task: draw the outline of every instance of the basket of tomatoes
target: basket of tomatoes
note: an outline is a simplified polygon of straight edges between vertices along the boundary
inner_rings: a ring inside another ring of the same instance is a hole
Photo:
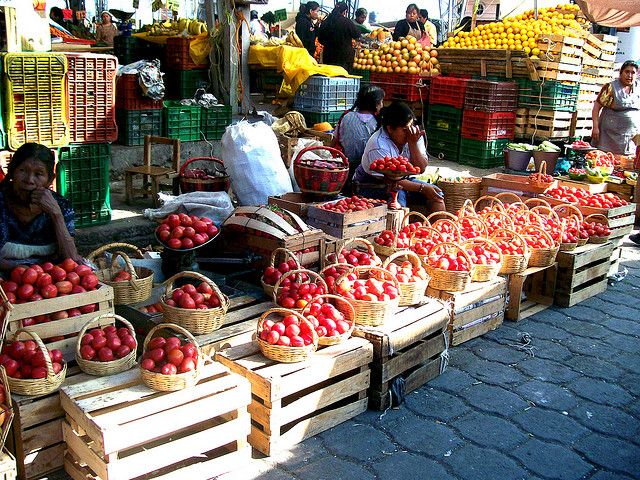
[[[426,269],[431,278],[429,284],[433,289],[455,292],[464,291],[468,286],[472,279],[473,271],[473,264],[470,257],[463,247],[456,243],[452,242],[443,242],[432,247],[428,253]]]
[[[300,312],[311,301],[319,295],[328,293],[328,287],[321,275],[313,271],[304,269],[296,269],[283,274],[276,283],[272,294],[273,302],[278,306]]]
[[[408,250],[403,250],[395,253],[387,258],[383,264],[382,267],[391,272],[395,277],[399,284],[400,294],[399,306],[408,306],[417,304],[422,300],[429,282],[430,278],[422,264],[420,257],[412,251]]]
[[[355,324],[355,311],[352,305],[343,297],[331,294],[325,294],[317,297],[305,307],[301,313],[313,326],[318,336],[318,344],[324,346],[335,345],[347,340],[352,334]]]
[[[464,242],[463,247],[469,256],[474,266],[472,280],[478,282],[485,282],[490,281],[497,277],[502,267],[502,252],[498,246],[491,240],[484,238],[474,238]]]
[[[604,214],[591,214],[584,218],[583,227],[585,229],[588,236],[588,243],[599,244],[605,243],[609,240],[611,233],[609,226],[608,219]]]
[[[348,160],[342,152],[334,148],[322,146],[311,146],[300,151],[293,162],[294,177],[299,187],[301,192],[316,195],[331,196],[339,194],[347,180],[349,172],[349,165]],[[329,153],[329,158],[320,157],[316,154],[321,151]],[[316,152],[315,158],[304,158],[305,154],[311,152]]]
[[[551,234],[542,227],[534,225],[529,225],[522,228],[519,232],[527,244],[531,252],[528,264],[529,267],[547,267],[553,264],[560,248],[560,240],[562,237],[562,226],[555,234],[556,238],[554,239]]]
[[[285,248],[276,248],[272,253],[270,259],[269,266],[267,266],[261,278],[261,284],[265,293],[270,297],[272,296],[275,284],[284,274],[292,270],[300,269],[301,267],[299,262],[294,253]]]
[[[263,355],[272,360],[285,363],[293,363],[305,361],[318,347],[318,336],[312,324],[300,313],[289,309],[281,308],[272,308],[261,315],[257,325],[257,342]]]
[[[498,274],[506,275],[511,274],[520,273],[526,270],[531,253],[527,243],[522,236],[513,230],[504,228],[499,228],[493,232],[490,238],[500,250],[502,254],[502,263]]]
[[[187,160],[180,168],[179,177],[180,192],[185,193],[198,191],[215,192],[229,190],[230,184],[230,178],[227,174],[222,161],[214,157],[196,157]],[[207,166],[196,167],[197,163]]]
[[[377,254],[387,257],[391,255],[397,251],[409,248],[411,234],[419,228],[423,226],[428,226],[429,222],[425,216],[418,212],[408,212],[403,218],[399,231],[391,230],[385,230],[378,235],[374,240],[374,247]],[[412,216],[420,217],[420,221],[409,223]]]

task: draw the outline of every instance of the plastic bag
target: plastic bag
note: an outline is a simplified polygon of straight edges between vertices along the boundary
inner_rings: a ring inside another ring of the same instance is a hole
[[[222,157],[231,180],[232,187],[241,205],[263,205],[267,204],[269,196],[281,195],[292,191],[292,184],[282,159],[276,136],[270,126],[263,122],[251,124],[244,120],[227,128],[222,138]]]
[[[226,192],[191,192],[176,196],[169,195],[159,192],[159,198],[162,203],[162,207],[155,209],[145,209],[143,213],[145,217],[153,220],[163,218],[174,212],[183,211],[191,215],[210,218],[216,225],[220,225],[233,211],[233,207],[231,200]]]

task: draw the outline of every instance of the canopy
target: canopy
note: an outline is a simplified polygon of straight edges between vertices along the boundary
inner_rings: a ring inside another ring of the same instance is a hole
[[[619,28],[624,28],[636,26],[640,26],[640,0],[577,0],[576,2],[589,20],[600,25]]]

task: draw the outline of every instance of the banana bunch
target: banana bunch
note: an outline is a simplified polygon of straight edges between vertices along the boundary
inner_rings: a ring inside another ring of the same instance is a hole
[[[297,34],[293,31],[290,31],[287,36],[285,42],[287,44],[296,47],[304,48],[304,46],[301,41]]]
[[[187,19],[179,19],[179,20],[160,22],[156,22],[147,29],[150,35],[155,36],[174,36],[179,35],[186,31],[189,35],[199,35],[203,33],[207,33],[207,28],[205,23],[197,20]]]
[[[207,32],[207,27],[205,23],[197,20],[187,19],[181,19],[177,22],[178,30],[181,32],[185,31],[192,35],[199,35]]]

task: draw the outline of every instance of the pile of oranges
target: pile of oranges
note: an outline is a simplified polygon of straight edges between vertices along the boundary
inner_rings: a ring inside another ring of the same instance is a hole
[[[422,46],[415,37],[409,35],[396,41],[381,44],[378,48],[363,48],[356,55],[353,66],[356,69],[382,73],[409,73],[413,74],[424,73],[434,75],[439,73],[439,66],[436,49]]]
[[[562,36],[577,37],[581,35],[583,31],[584,20],[580,15],[580,8],[572,3],[550,8],[542,8],[538,10],[537,20],[532,9],[516,16],[504,18],[502,21],[479,25],[470,32],[460,32],[443,43],[442,48],[487,49],[505,49],[522,51],[533,57],[538,57],[541,52],[538,42],[541,35],[557,34]]]

